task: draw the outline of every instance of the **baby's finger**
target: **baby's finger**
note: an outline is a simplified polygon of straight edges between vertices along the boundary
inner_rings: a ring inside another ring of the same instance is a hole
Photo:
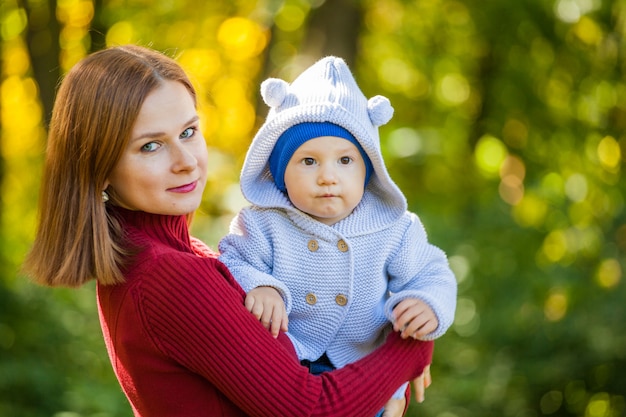
[[[416,336],[425,323],[421,320],[418,319],[420,318],[416,318],[406,325],[401,334],[402,338],[412,337],[416,337]]]
[[[405,328],[412,321],[417,317],[425,314],[425,309],[423,305],[414,301],[416,300],[403,300],[403,302],[399,303],[393,311],[395,319],[394,325],[397,331]]]
[[[272,335],[274,338],[278,337],[279,331],[281,330],[282,320],[283,322],[280,312],[275,309],[272,315],[271,322],[270,326],[271,326],[270,330]]]
[[[262,324],[266,329],[271,330],[272,314],[272,310],[269,308],[263,308],[262,314],[260,316],[260,320]]]
[[[421,330],[427,323],[426,318],[422,316],[417,317],[413,318],[409,321],[407,323],[402,330],[401,336],[404,338],[410,337],[414,337],[416,334],[420,334]]]
[[[251,301],[251,306],[249,310],[253,315],[255,318],[262,322],[263,322],[263,315],[265,314],[265,310],[263,304],[259,302],[254,297],[250,297]]]
[[[409,300],[403,300],[395,306],[393,310],[394,324],[394,330],[399,331],[404,325],[403,315],[405,314],[406,310],[410,308],[410,304],[406,302]]]
[[[247,295],[244,302],[244,305],[247,310],[252,313],[255,302],[255,298],[253,296]]]
[[[428,320],[425,324],[418,329],[414,334],[416,339],[427,335],[433,332],[437,329],[438,323],[434,320]]]

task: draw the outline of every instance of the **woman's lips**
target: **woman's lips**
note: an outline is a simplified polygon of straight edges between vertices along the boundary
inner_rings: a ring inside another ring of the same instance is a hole
[[[171,188],[167,190],[173,192],[178,193],[186,193],[194,191],[197,187],[198,181],[194,181],[194,182],[177,187]]]

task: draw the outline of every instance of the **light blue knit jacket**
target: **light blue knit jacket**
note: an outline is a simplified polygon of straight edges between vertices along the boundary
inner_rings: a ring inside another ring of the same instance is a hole
[[[364,356],[384,341],[394,306],[405,298],[418,298],[429,304],[438,317],[439,327],[424,340],[431,340],[441,336],[453,322],[456,303],[457,284],[444,253],[428,242],[423,225],[415,214],[408,212],[405,198],[388,174],[380,150],[377,126],[387,122],[393,111],[388,101],[380,96],[367,100],[360,91],[345,63],[339,58],[327,57],[308,69],[290,85],[281,80],[269,79],[262,84],[263,99],[272,107],[267,119],[253,140],[245,160],[240,182],[243,194],[252,205],[243,209],[232,222],[230,232],[219,244],[222,260],[247,292],[259,286],[275,287],[283,297],[289,317],[289,335],[300,359],[316,360],[325,352],[334,365],[339,368]],[[331,121],[351,131],[371,159],[374,169],[362,200],[350,216],[331,226],[319,222],[294,207],[286,195],[275,186],[268,167],[269,156],[276,140],[290,125],[306,121]]]

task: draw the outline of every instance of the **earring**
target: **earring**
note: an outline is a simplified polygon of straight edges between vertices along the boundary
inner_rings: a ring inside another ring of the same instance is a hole
[[[102,201],[105,203],[109,201],[109,196],[107,192],[103,190],[102,193]]]

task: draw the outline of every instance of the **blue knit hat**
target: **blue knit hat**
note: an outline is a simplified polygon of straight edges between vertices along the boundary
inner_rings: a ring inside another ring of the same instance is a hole
[[[370,159],[354,136],[347,130],[340,126],[329,122],[305,122],[293,126],[288,129],[279,137],[269,158],[269,166],[276,185],[281,191],[286,192],[284,177],[286,166],[297,149],[304,143],[309,140],[320,137],[329,136],[339,137],[347,140],[354,144],[359,151],[364,161],[366,170],[364,186],[367,184],[373,170],[372,164]]]
[[[330,135],[345,138],[351,142],[356,141],[366,164],[366,199],[379,199],[387,207],[394,207],[386,215],[393,219],[405,212],[407,205],[404,196],[387,172],[382,156],[378,129],[392,118],[393,108],[387,98],[377,95],[368,99],[360,89],[346,63],[341,58],[330,56],[321,59],[305,70],[290,83],[278,78],[267,78],[261,85],[260,91],[264,102],[270,107],[269,113],[253,139],[246,156],[241,173],[240,184],[243,195],[250,202],[262,207],[292,207],[284,191],[284,171],[295,150],[307,140],[317,137]],[[332,131],[338,127],[346,132]],[[308,129],[319,129],[313,133]],[[308,128],[297,127],[303,124]],[[307,134],[301,134],[303,128]]]

